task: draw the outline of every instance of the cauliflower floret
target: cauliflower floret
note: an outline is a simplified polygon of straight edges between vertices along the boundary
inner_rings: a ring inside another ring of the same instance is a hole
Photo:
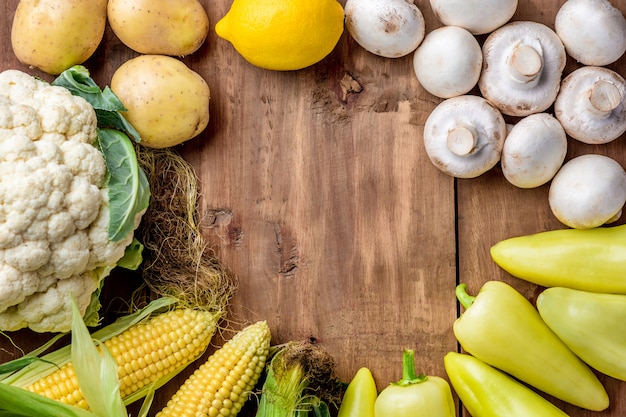
[[[132,240],[132,235],[117,242],[110,241],[107,234],[109,211],[106,183],[106,165],[102,154],[95,146],[97,138],[97,119],[93,107],[82,98],[74,96],[65,88],[51,85],[20,71],[10,70],[0,73],[0,330],[15,330],[25,327],[38,331],[68,331],[71,326],[71,310],[70,293],[74,296],[82,312],[86,309],[103,276],[123,255],[126,247]]]
[[[0,265],[0,311],[3,311],[14,305],[21,303],[25,299],[26,294],[33,293],[37,290],[39,284],[37,274],[33,272],[24,272],[4,263]]]
[[[20,272],[27,272],[36,271],[41,268],[49,262],[52,252],[48,243],[40,240],[41,241],[27,241],[20,245],[13,246],[2,251],[4,257],[3,261],[6,265],[11,267]]]
[[[73,176],[78,177],[85,177],[89,183],[98,183],[106,174],[106,168],[102,163],[102,158],[97,154],[93,154],[93,146],[89,144],[70,142],[63,142],[60,147],[64,165],[69,168]]]
[[[100,279],[97,273],[90,271],[83,274],[75,275],[69,278],[55,281],[54,285],[47,287],[45,291],[36,292],[17,305],[11,307],[0,313],[0,328],[12,331],[27,327],[38,332],[48,332],[52,329],[62,329],[66,332],[71,327],[72,311],[70,297],[73,296],[79,309],[84,312],[90,303],[92,294],[98,287]]]

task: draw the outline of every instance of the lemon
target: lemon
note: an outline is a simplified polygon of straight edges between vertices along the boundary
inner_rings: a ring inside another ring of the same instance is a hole
[[[261,68],[273,70],[298,70],[314,64],[322,60],[334,49],[344,30],[344,11],[342,6],[337,0],[234,0],[228,12],[214,27],[217,35],[231,43],[237,52],[250,63]]]

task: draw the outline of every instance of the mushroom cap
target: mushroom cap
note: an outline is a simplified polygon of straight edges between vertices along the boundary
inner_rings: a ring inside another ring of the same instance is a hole
[[[563,79],[560,91],[554,104],[555,115],[563,126],[567,134],[573,138],[587,144],[604,144],[619,138],[626,130],[626,107],[623,102],[626,97],[626,82],[623,77],[616,72],[607,68],[594,66],[584,66],[575,70]]]
[[[477,35],[491,32],[508,22],[513,16],[518,6],[518,0],[430,0],[431,8],[441,23],[448,26],[458,26],[467,29],[471,33]]]
[[[406,0],[347,0],[344,8],[346,29],[359,45],[369,52],[386,58],[397,58],[407,55],[415,50],[425,37],[425,22],[422,12],[412,1]]]
[[[560,222],[569,227],[581,229],[594,228],[618,219],[626,200],[626,173],[621,165],[613,159],[607,156],[596,154],[585,154],[574,158],[564,164],[552,180],[549,191],[549,205],[554,215]]]
[[[606,66],[616,61],[626,52],[626,20],[620,10],[615,7],[607,0],[567,0],[559,9],[555,18],[555,30],[565,46],[567,52],[572,58],[585,65]]]
[[[563,164],[567,150],[567,136],[562,126],[555,117],[547,113],[537,113],[524,118],[512,127],[505,140],[501,157],[501,163],[503,174],[510,183],[520,188],[534,188],[542,185],[551,180]]]
[[[503,116],[495,107],[482,97],[471,95],[463,95],[446,99],[436,106],[429,115],[424,126],[423,138],[427,154],[432,163],[440,170],[451,176],[459,178],[474,178],[493,168],[499,161],[507,129]]]
[[[562,74],[565,66],[567,57],[564,46],[555,32],[542,23],[527,21],[515,21],[502,26],[489,35],[483,45],[483,68],[478,84],[481,94],[494,104],[503,114],[522,117],[545,111],[552,105],[558,93]]]
[[[468,93],[477,83],[480,76],[482,65],[482,50],[476,38],[467,30],[457,26],[443,26],[428,33],[421,44],[414,53],[413,60],[414,71],[421,85],[430,93],[441,98],[448,98]]]

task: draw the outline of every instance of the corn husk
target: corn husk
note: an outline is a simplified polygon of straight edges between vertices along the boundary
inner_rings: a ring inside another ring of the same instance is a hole
[[[118,376],[118,366],[113,356],[104,344],[99,344],[100,350],[95,344],[80,314],[75,302],[73,302],[72,337],[70,353],[78,383],[90,409],[94,414],[104,417],[126,417],[127,413],[122,401]]]

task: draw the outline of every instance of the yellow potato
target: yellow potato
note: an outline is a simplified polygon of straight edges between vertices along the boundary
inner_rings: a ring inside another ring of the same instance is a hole
[[[202,5],[196,0],[108,0],[108,17],[110,26],[118,38],[127,46],[137,52],[144,54],[157,54],[177,56],[183,56],[193,53],[204,43],[209,31],[209,22],[207,14]]]
[[[208,126],[210,92],[208,84],[202,77],[178,59],[163,55],[142,55],[124,62],[114,73],[111,80],[110,87],[128,110],[122,113],[141,135],[141,145],[156,148],[162,148],[175,146],[200,134]]]
[[[103,38],[106,24],[107,0],[21,0],[17,7],[12,25],[11,38],[12,47],[17,58],[23,63],[37,68],[49,74],[56,75],[74,65],[80,64],[87,60],[95,51]]]

